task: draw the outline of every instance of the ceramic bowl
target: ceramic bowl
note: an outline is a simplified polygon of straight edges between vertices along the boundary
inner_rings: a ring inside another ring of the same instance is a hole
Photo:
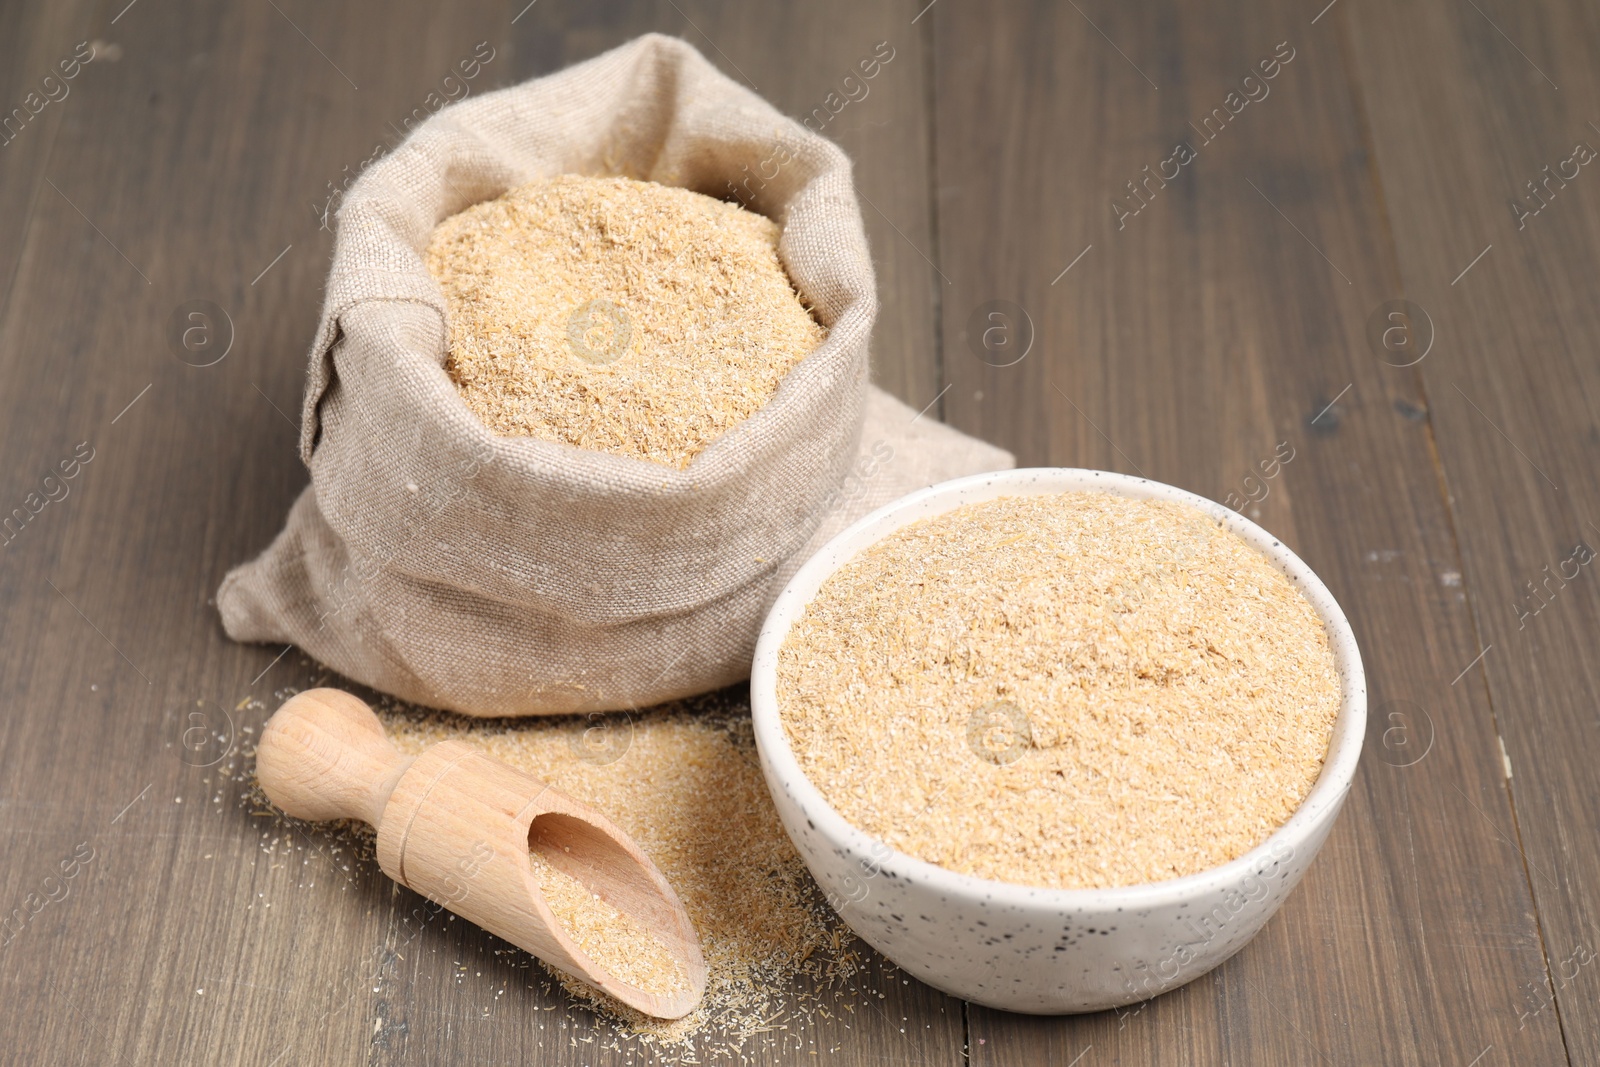
[[[906,972],[949,994],[1002,1010],[1041,1014],[1093,1012],[1142,1000],[1194,980],[1229,958],[1259,931],[1303,876],[1337,817],[1356,770],[1365,729],[1365,682],[1357,644],[1346,618],[1322,582],[1278,539],[1230,509],[1172,486],[1109,472],[1041,467],[960,478],[913,493],[857,521],[806,562],[775,601],[759,637],[752,669],[751,700],[762,769],[785,829],[830,902],[853,930]],[[1094,490],[1130,498],[1175,501],[1200,509],[1257,549],[1304,592],[1324,623],[1342,684],[1342,700],[1323,771],[1297,812],[1261,845],[1232,862],[1180,879],[1108,889],[1061,890],[1030,887],[960,874],[900,853],[848,823],[801,772],[782,726],[776,692],[777,653],[792,624],[828,577],[871,544],[909,523],[968,504],[998,497]]]

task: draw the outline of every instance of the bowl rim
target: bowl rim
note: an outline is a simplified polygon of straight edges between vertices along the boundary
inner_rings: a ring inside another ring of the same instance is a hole
[[[1354,632],[1338,603],[1317,575],[1282,541],[1243,515],[1206,498],[1168,484],[1115,472],[1063,467],[1034,467],[976,474],[939,483],[907,494],[857,520],[811,555],[793,575],[768,612],[757,641],[750,680],[753,729],[769,790],[786,789],[822,837],[859,857],[871,854],[875,872],[922,884],[943,895],[1029,910],[1044,907],[1066,911],[1160,908],[1231,887],[1287,862],[1320,825],[1336,816],[1352,784],[1365,737],[1366,695],[1364,673]],[[907,524],[971,503],[1008,495],[1041,495],[1072,491],[1105,491],[1137,499],[1170,500],[1194,506],[1255,547],[1302,590],[1323,622],[1341,679],[1341,701],[1323,767],[1313,787],[1289,819],[1253,849],[1226,863],[1174,879],[1107,888],[1049,888],[962,874],[899,851],[844,819],[802,771],[782,726],[776,695],[777,654],[795,620],[825,579],[872,544]],[[924,503],[946,499],[950,506],[922,512]],[[993,490],[988,495],[968,497],[968,490]]]

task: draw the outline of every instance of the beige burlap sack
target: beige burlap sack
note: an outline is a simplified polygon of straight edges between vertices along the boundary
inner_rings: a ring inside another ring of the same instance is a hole
[[[720,73],[682,41],[652,34],[557,74],[456,104],[440,112],[352,186],[339,213],[336,246],[302,410],[301,452],[313,475],[280,534],[261,556],[227,574],[217,596],[225,629],[237,641],[291,642],[348,677],[408,700],[478,716],[521,715],[641,707],[745,678],[763,615],[794,569],[825,540],[869,509],[932,481],[1012,465],[1009,454],[957,434],[868,386],[868,342],[876,311],[874,280],[847,156]],[[735,178],[748,205],[783,225],[779,253],[796,287],[829,331],[825,342],[790,372],[768,405],[713,443],[684,470],[538,439],[495,436],[469,412],[446,374],[446,302],[421,259],[432,230],[444,217],[531,180],[563,173],[622,174],[726,197]],[[755,182],[743,168],[767,161]]]

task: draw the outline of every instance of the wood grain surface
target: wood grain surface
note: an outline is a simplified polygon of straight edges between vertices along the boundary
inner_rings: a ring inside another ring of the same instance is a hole
[[[1354,623],[1367,669],[1374,741],[1326,857],[1264,934],[1225,967],[1140,1011],[1045,1024],[975,1008],[969,1012],[974,1063],[1064,1062],[1090,1047],[1082,1062],[1281,1063],[1467,1063],[1492,1048],[1516,1062],[1560,1062],[1563,1051],[1554,1011],[1523,1019],[1523,991],[1543,983],[1545,963],[1525,876],[1506,837],[1514,827],[1488,702],[1472,686],[1449,684],[1479,648],[1430,438],[1427,391],[1418,369],[1385,365],[1363,337],[1368,312],[1403,289],[1339,21],[1310,23],[1294,5],[1252,3],[1159,19],[1103,4],[1042,19],[951,7],[940,27],[937,67],[952,81],[984,90],[938,97],[941,239],[953,283],[944,336],[956,337],[970,308],[1001,293],[1028,309],[1038,335],[1028,360],[1000,369],[948,345],[951,421],[997,438],[1033,462],[1106,467],[1156,478],[1220,499],[1267,494],[1249,513],[1282,537],[1327,581]],[[1127,191],[1182,141],[1196,153],[1176,178]],[[944,149],[986,139],[1013,158],[982,187],[974,179],[986,154]],[[1202,121],[1232,93],[1257,95],[1214,134]],[[1295,457],[1270,481],[1251,470],[1286,444]],[[1291,54],[1273,79],[1241,82],[1264,59]],[[1415,764],[1403,743],[1406,728],[1433,739]],[[979,31],[992,43],[986,51],[965,47]],[[1099,210],[1061,213],[1058,204],[1089,204]],[[1092,244],[1066,276],[1057,273]]]
[[[1076,1018],[1024,1018],[961,1004],[873,959],[852,994],[868,1008],[757,1037],[734,1061],[971,1064],[1586,1064],[1600,1062],[1600,674],[1592,655],[1600,608],[1592,557],[1600,551],[1599,166],[1575,161],[1600,147],[1600,17],[1576,0],[1154,2],[734,4],[726,0],[375,2],[30,1],[0,10],[0,296],[0,515],[28,514],[0,536],[0,1061],[31,1064],[618,1064],[653,1061],[467,923],[413,921],[416,898],[330,838],[251,814],[248,751],[283,694],[324,677],[297,652],[229,643],[210,600],[223,573],[267,544],[308,477],[293,448],[305,356],[333,243],[320,217],[330,193],[403,136],[406,119],[480,41],[494,48],[474,92],[550,72],[652,29],[681,36],[788,114],[807,115],[882,41],[896,57],[824,130],[853,156],[884,306],[873,352],[876,379],[916,408],[1015,451],[1022,463],[1114,468],[1239,503],[1319,572],[1356,626],[1372,693],[1367,751],[1343,817],[1303,885],[1257,939],[1212,974],[1138,1007]],[[175,344],[173,320],[203,312],[216,362]],[[61,90],[40,87],[84,41],[95,54]],[[47,495],[43,479],[66,461],[76,473]]]

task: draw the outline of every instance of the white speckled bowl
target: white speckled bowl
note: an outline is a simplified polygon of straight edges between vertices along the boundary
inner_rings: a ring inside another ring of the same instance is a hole
[[[1038,467],[956,479],[911,494],[857,521],[804,564],[775,602],[760,634],[752,669],[751,692],[755,734],[766,780],[788,834],[840,915],[858,934],[907,972],[952,995],[1003,1010],[1043,1014],[1089,1012],[1139,1001],[1189,982],[1226,960],[1256,934],[1297,884],[1329,833],[1353,778],[1365,730],[1366,692],[1359,652],[1348,622],[1324,584],[1292,552],[1263,529],[1225,507],[1175,487],[1110,472]],[[900,853],[844,821],[801,772],[780,721],[775,687],[778,651],[792,624],[828,576],[870,544],[914,521],[995,497],[1083,490],[1186,503],[1209,514],[1263,553],[1305,593],[1324,622],[1342,682],[1343,699],[1322,773],[1302,806],[1265,843],[1236,860],[1190,877],[1106,890],[1041,889],[962,875]]]

